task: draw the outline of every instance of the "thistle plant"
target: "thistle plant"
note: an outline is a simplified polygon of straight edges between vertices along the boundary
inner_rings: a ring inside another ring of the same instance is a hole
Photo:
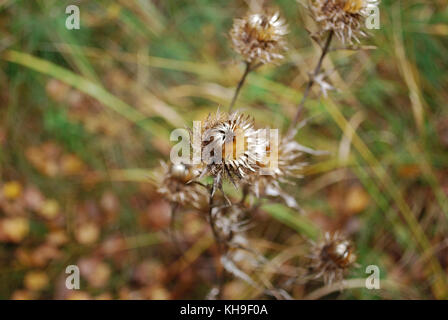
[[[356,258],[355,249],[353,243],[341,234],[337,233],[338,232],[332,234],[327,232],[324,237],[324,239],[316,243],[312,242],[311,252],[309,257],[311,261],[310,264],[311,270],[314,278],[323,278],[324,282],[331,285],[333,282],[342,280],[346,272],[355,264]]]
[[[301,172],[306,163],[301,160],[304,153],[313,154],[319,154],[321,153],[306,147],[298,143],[294,138],[296,131],[286,136],[277,143],[272,140],[269,145],[269,150],[264,155],[267,159],[272,153],[276,153],[277,157],[275,165],[265,159],[260,163],[259,168],[264,174],[250,177],[247,182],[247,188],[256,198],[273,198],[280,197],[285,203],[288,206],[295,209],[300,209],[300,207],[295,199],[284,191],[280,184],[291,184],[293,179],[301,178]]]
[[[228,112],[218,111],[211,113],[202,123],[200,134],[200,161],[196,164],[163,165],[164,175],[159,192],[173,204],[173,218],[176,211],[186,206],[193,207],[205,214],[216,241],[224,270],[258,288],[264,288],[238,265],[242,261],[251,261],[255,269],[266,260],[261,254],[251,247],[248,231],[256,223],[252,216],[262,201],[281,201],[298,212],[303,212],[295,198],[284,190],[284,185],[292,182],[301,176],[305,163],[302,159],[303,154],[319,155],[323,153],[299,144],[295,139],[299,129],[306,124],[306,120],[301,120],[304,107],[314,84],[319,84],[324,93],[333,86],[326,83],[322,68],[324,59],[331,50],[332,42],[335,36],[344,44],[350,44],[366,34],[361,28],[364,17],[365,2],[361,0],[309,0],[308,9],[319,30],[309,36],[317,42],[322,50],[317,63],[304,90],[295,115],[284,137],[279,138],[274,131],[261,135],[255,119],[249,115],[233,110],[239,94],[249,73],[267,63],[279,63],[287,49],[286,43],[287,25],[279,13],[251,13],[240,19],[235,19],[230,34],[231,46],[241,56],[246,68],[231,100]],[[311,245],[310,263],[306,266],[310,271],[310,275],[304,275],[302,280],[307,281],[322,278],[326,284],[342,280],[347,271],[355,264],[356,255],[353,243],[338,232],[332,234],[326,233],[324,240]],[[229,183],[242,192],[239,200],[226,194],[223,187],[223,183]],[[280,298],[289,297],[282,289],[265,288],[264,293]],[[219,297],[226,277],[226,273],[220,273],[219,278],[220,287],[217,292]]]
[[[254,127],[254,121],[250,116],[235,112],[229,114],[217,112],[215,115],[207,118],[204,124],[204,129],[201,138],[203,149],[210,150],[211,153],[203,153],[204,170],[201,171],[200,177],[208,174],[213,177],[213,186],[211,195],[213,196],[216,189],[222,189],[222,182],[225,177],[236,184],[257,172],[258,167],[258,163],[267,144],[267,142],[260,139]],[[217,154],[213,153],[217,150]]]
[[[268,63],[275,63],[284,58],[282,53],[287,49],[286,45],[285,36],[288,32],[287,25],[278,12],[271,14],[266,12],[262,13],[251,13],[240,19],[235,19],[230,34],[231,43],[233,48],[242,58],[246,66],[242,77],[238,84],[229,108],[230,112],[234,106],[239,93],[249,73],[261,66]]]
[[[234,20],[233,26],[230,32],[230,38],[234,49],[243,59],[247,64],[265,64],[275,62],[284,58],[282,52],[286,50],[286,43],[284,37],[288,32],[287,25],[278,12],[272,14],[266,13],[254,13],[246,15],[244,18]]]
[[[319,84],[321,91],[326,95],[326,90],[334,88],[322,79],[326,76],[322,71],[322,65],[325,57],[331,50],[331,44],[335,35],[343,44],[353,45],[353,40],[360,42],[359,37],[366,37],[367,35],[363,28],[367,14],[367,0],[308,0],[308,10],[316,24],[318,29],[315,33],[310,35],[312,39],[316,41],[322,50],[316,66],[314,70],[311,74],[303,95],[302,99],[297,108],[296,113],[290,127],[290,133],[294,130],[299,121],[306,101],[314,84]]]
[[[185,206],[191,206],[197,209],[203,208],[207,198],[203,188],[195,184],[191,185],[187,183],[196,177],[200,172],[200,167],[186,164],[168,164],[162,161],[161,163],[163,174],[158,192],[162,195],[174,205]]]
[[[312,16],[318,25],[317,35],[322,36],[329,32],[334,33],[342,42],[351,44],[355,41],[360,42],[359,38],[367,36],[367,35],[363,29],[364,21],[367,15],[367,0],[309,0],[309,9]]]

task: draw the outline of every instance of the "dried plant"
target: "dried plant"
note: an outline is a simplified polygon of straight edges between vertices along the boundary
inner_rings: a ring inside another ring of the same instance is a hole
[[[294,139],[296,132],[295,130],[293,133],[281,139],[277,146],[274,141],[270,141],[269,147],[265,155],[265,159],[259,164],[263,174],[255,176],[249,177],[248,187],[249,191],[254,194],[257,198],[262,197],[281,197],[289,207],[299,209],[299,205],[294,198],[282,190],[281,183],[291,183],[291,179],[297,178],[301,178],[301,171],[306,164],[301,159],[303,153],[315,153],[314,151],[298,143]],[[277,152],[277,160],[274,165],[269,159],[271,152]]]
[[[236,185],[240,181],[245,179],[249,176],[257,173],[258,164],[266,147],[267,143],[261,139],[254,127],[254,121],[250,116],[244,115],[238,112],[230,113],[220,113],[218,109],[215,115],[209,115],[205,122],[201,138],[202,156],[204,167],[199,177],[210,174],[213,178],[213,184],[212,197],[216,188],[221,189],[223,179],[227,178]]]
[[[189,184],[189,182],[200,174],[201,168],[198,166],[183,164],[168,164],[162,161],[161,163],[163,174],[158,191],[163,196],[172,203],[181,206],[191,206],[194,208],[199,209],[203,208],[207,203],[207,193],[202,186],[195,184]]]
[[[233,26],[230,32],[230,37],[232,46],[237,53],[241,55],[246,65],[245,70],[238,84],[229,109],[230,112],[234,106],[239,93],[249,73],[264,64],[271,63],[275,63],[284,58],[283,53],[287,48],[286,45],[285,36],[288,32],[287,25],[278,12],[271,14],[266,12],[264,13],[254,13],[248,14],[243,18],[234,20]]]
[[[319,29],[317,33],[320,37],[331,30],[342,42],[352,44],[354,39],[358,43],[360,37],[365,37],[367,34],[362,30],[367,13],[366,11],[368,2],[365,0],[309,0],[309,9],[313,18],[318,25]]]
[[[201,162],[193,166],[182,165],[164,166],[166,172],[163,184],[159,191],[173,203],[183,206],[187,203],[208,213],[208,220],[220,252],[222,265],[226,271],[268,294],[280,298],[289,296],[284,289],[265,288],[239,266],[241,261],[249,262],[255,268],[267,260],[251,247],[247,232],[250,219],[257,207],[252,201],[246,202],[247,197],[270,200],[280,198],[289,207],[302,211],[294,197],[285,192],[282,185],[301,177],[301,172],[306,163],[301,158],[304,153],[316,155],[321,153],[300,144],[294,139],[298,131],[307,121],[299,122],[303,108],[313,85],[317,83],[323,90],[326,96],[327,90],[335,89],[324,80],[327,74],[321,71],[324,58],[330,51],[331,42],[334,34],[342,40],[350,42],[364,34],[360,28],[363,15],[364,1],[315,0],[310,2],[309,8],[314,18],[320,26],[319,35],[326,37],[318,63],[310,77],[302,99],[297,108],[297,112],[286,135],[280,139],[272,139],[271,134],[260,135],[253,118],[232,109],[248,74],[261,65],[281,60],[286,47],[284,37],[287,32],[286,24],[279,14],[249,14],[242,19],[235,19],[230,35],[233,47],[242,57],[246,65],[246,69],[236,89],[228,112],[219,111],[208,116],[202,124],[200,135]],[[354,245],[339,233],[331,235],[327,233],[324,240],[312,244],[311,255],[311,264],[312,278],[322,277],[326,284],[341,280],[356,260]],[[242,198],[238,202],[233,201],[224,193],[223,184],[226,180],[238,188],[242,186]],[[210,297],[221,296],[225,273],[220,273],[221,288],[212,290]],[[213,181],[210,185],[201,181],[208,175]],[[308,282],[308,277],[304,276],[300,282]],[[216,190],[220,190],[221,198],[217,197]]]
[[[278,12],[273,14],[263,13],[257,13],[249,14],[241,19],[235,19],[233,26],[230,32],[230,36],[234,50],[241,55],[244,61],[250,64],[264,64],[278,61],[283,58],[282,52],[286,50],[286,44],[284,37],[288,32],[287,25]]]
[[[323,79],[328,75],[322,72],[322,65],[325,57],[331,50],[331,44],[335,34],[344,44],[352,45],[354,39],[359,43],[359,37],[368,35],[362,30],[367,14],[367,8],[368,2],[365,0],[309,0],[308,5],[308,10],[319,27],[317,34],[310,35],[313,40],[317,41],[322,50],[320,57],[314,71],[310,74],[310,78],[305,89],[302,99],[299,104],[293,120],[290,125],[289,132],[293,131],[299,122],[304,106],[314,84],[318,84],[322,93],[326,96],[328,90],[336,89],[331,84]]]
[[[246,214],[241,206],[237,205],[228,206],[224,204],[220,206],[215,206],[212,210],[212,215],[217,233],[220,241],[224,242],[228,245],[232,247],[244,247],[247,242],[245,231],[246,232],[249,226],[249,221]]]
[[[384,1],[380,13],[379,0],[352,0],[240,1],[226,8],[215,1],[133,1],[103,2],[100,7],[81,2],[81,29],[68,32],[53,14],[63,15],[61,8],[53,8],[56,1],[6,1],[1,19],[0,128],[0,299],[199,299],[212,288],[207,298],[240,299],[319,299],[323,298],[446,299],[448,295],[447,189],[448,111],[442,108],[448,87],[443,47],[446,42],[447,1]],[[382,44],[377,51],[359,55],[352,51],[375,49],[366,42]],[[169,148],[175,135],[187,143]],[[335,152],[321,161],[321,148]],[[288,12],[267,8],[267,3],[275,3]],[[250,10],[230,13],[246,3]],[[367,37],[379,27],[377,40]],[[195,119],[194,123],[190,136],[185,128]],[[52,41],[71,35],[70,41]],[[363,270],[356,270],[357,263],[365,264]],[[103,7],[109,14],[97,14]],[[313,126],[306,125],[312,116]]]
[[[335,281],[341,281],[349,268],[353,266],[356,260],[356,255],[353,243],[341,234],[336,232],[335,234],[326,233],[324,239],[317,243],[313,243],[310,256],[311,261],[310,265],[315,278],[323,277],[325,284],[331,284]]]

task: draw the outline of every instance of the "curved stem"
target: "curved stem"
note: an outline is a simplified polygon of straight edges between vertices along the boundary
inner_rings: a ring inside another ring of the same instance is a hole
[[[247,62],[246,63],[246,67],[241,79],[240,80],[237,86],[233,97],[229,108],[229,113],[231,112],[236,102],[236,101],[241,89],[243,86],[248,74],[255,68],[251,69],[251,63]]]
[[[315,79],[320,73],[323,61],[326,55],[329,51],[330,45],[334,34],[331,30],[326,41],[325,45],[322,50],[322,52],[317,65],[313,73],[310,78],[309,82],[308,82],[302,98],[297,108],[297,110],[293,120],[288,131],[290,134],[294,130],[298,123],[302,113],[304,105],[315,82]]]

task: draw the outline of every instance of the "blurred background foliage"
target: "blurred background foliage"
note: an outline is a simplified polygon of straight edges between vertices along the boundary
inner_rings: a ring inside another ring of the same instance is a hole
[[[195,211],[183,215],[177,225],[185,252],[181,258],[169,237],[170,205],[156,194],[159,159],[168,160],[170,148],[169,134],[172,129],[191,125],[219,107],[226,108],[244,68],[229,46],[227,34],[234,18],[245,14],[249,1],[183,0],[55,1],[0,0],[0,299],[72,298],[137,299],[204,298],[216,281],[217,251],[206,223]],[[258,225],[249,232],[254,245],[270,260],[286,268],[300,264],[306,254],[306,238],[316,238],[324,231],[344,230],[356,243],[360,268],[353,269],[348,278],[364,279],[366,265],[376,265],[381,269],[382,290],[366,290],[362,284],[326,297],[340,299],[448,298],[448,235],[448,150],[448,4],[445,0],[425,1],[381,1],[381,29],[371,31],[372,36],[362,41],[363,46],[376,46],[374,50],[334,51],[324,64],[337,91],[324,98],[315,93],[306,105],[305,117],[310,119],[297,138],[303,145],[330,152],[329,156],[311,157],[303,179],[288,187],[306,212],[301,215],[280,205],[265,205],[254,214]],[[278,8],[290,24],[288,57],[278,66],[265,66],[251,74],[236,105],[255,117],[259,125],[285,129],[293,116],[308,76],[317,60],[319,51],[306,32],[314,26],[304,7],[293,0],[278,0],[265,3]],[[259,292],[244,282],[230,278],[225,286],[224,297],[239,299],[261,297]],[[81,290],[71,292],[65,288],[65,268],[72,263],[81,268]],[[81,30],[65,29],[65,8],[72,3],[80,6]],[[299,282],[287,288],[293,297],[299,300],[323,285],[317,281],[304,285]],[[259,274],[266,281],[281,287],[287,275],[266,268]]]

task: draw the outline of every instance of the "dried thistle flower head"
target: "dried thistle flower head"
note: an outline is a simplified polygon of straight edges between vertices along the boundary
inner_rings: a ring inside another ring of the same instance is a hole
[[[212,214],[214,225],[220,239],[230,246],[234,246],[238,247],[246,244],[246,240],[245,233],[249,226],[249,221],[246,217],[246,213],[239,205],[235,205],[229,206],[224,205],[212,208]]]
[[[263,174],[256,177],[251,177],[248,184],[249,191],[254,194],[257,198],[262,197],[280,197],[291,208],[299,209],[299,206],[295,199],[284,191],[279,183],[287,183],[291,184],[291,179],[302,177],[300,171],[307,164],[301,160],[303,153],[317,154],[319,153],[298,143],[294,140],[297,130],[290,134],[279,141],[276,146],[274,139],[269,139],[269,145],[262,161],[258,164],[260,169]],[[270,162],[270,152],[278,152],[277,162],[274,164]]]
[[[236,112],[230,114],[218,112],[214,116],[210,115],[205,122],[201,138],[202,144],[202,159],[204,166],[201,176],[208,174],[214,177],[214,188],[220,188],[222,183],[222,178],[229,178],[234,184],[238,181],[246,179],[248,175],[256,174],[258,169],[257,162],[260,161],[266,147],[266,142],[261,139],[254,128],[254,123],[252,118],[246,115]]]
[[[319,25],[320,29],[318,33],[322,34],[328,31],[333,31],[336,36],[344,43],[347,42],[351,44],[355,41],[359,42],[359,37],[363,37],[367,35],[362,29],[367,13],[367,0],[309,0],[309,8],[314,19]]]
[[[182,205],[191,206],[198,209],[205,207],[208,201],[207,198],[207,191],[201,186],[194,183],[188,183],[192,180],[200,173],[200,167],[186,164],[167,164],[163,162],[161,164],[164,172],[161,184],[157,191],[164,196],[168,200],[171,202]]]
[[[246,63],[260,63],[264,64],[283,59],[282,53],[286,48],[286,43],[284,37],[288,32],[286,23],[280,16],[278,12],[272,14],[260,13],[249,14],[245,17],[241,19],[234,19],[234,23],[230,32],[230,36],[234,50],[243,57]]]
[[[313,245],[310,256],[311,260],[311,266],[315,275],[315,278],[323,277],[325,283],[330,284],[334,281],[341,281],[349,268],[355,264],[356,258],[355,248],[352,242],[339,233],[331,234],[326,232],[324,240]]]
[[[250,247],[246,232],[250,228],[249,221],[247,217],[248,213],[242,205],[233,205],[231,206],[222,206],[213,208],[212,215],[216,231],[221,241],[225,243],[228,249],[221,257],[221,262],[226,271],[243,280],[254,287],[258,287],[256,283],[250,274],[265,261],[264,257]]]

